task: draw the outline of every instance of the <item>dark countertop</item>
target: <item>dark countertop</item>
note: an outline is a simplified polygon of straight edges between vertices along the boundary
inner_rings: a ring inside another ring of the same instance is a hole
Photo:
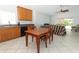
[[[4,28],[13,27],[19,26],[17,25],[1,25],[0,28]]]

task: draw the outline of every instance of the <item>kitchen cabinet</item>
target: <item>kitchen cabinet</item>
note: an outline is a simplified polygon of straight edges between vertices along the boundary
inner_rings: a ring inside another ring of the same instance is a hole
[[[18,6],[17,8],[17,12],[18,18],[20,21],[32,21],[32,10],[22,7]]]
[[[15,38],[20,37],[20,27],[18,26],[14,27],[4,27],[0,28],[0,42],[1,42],[14,39]]]

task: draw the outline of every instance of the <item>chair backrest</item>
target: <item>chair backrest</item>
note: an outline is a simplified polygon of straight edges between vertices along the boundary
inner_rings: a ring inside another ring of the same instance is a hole
[[[46,23],[43,25],[51,25],[47,23]]]
[[[32,30],[36,27],[35,26],[34,24],[29,24],[27,28],[29,29],[27,30]]]

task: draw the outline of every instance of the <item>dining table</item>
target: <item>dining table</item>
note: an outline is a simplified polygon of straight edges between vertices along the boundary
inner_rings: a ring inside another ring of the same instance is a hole
[[[36,28],[32,30],[27,30],[25,31],[26,35],[25,34],[26,40],[26,46],[28,46],[28,36],[30,35],[34,37],[35,37],[36,41],[37,51],[37,53],[40,53],[40,37],[51,32],[50,31],[48,28]],[[53,32],[52,34],[52,42],[53,40]],[[47,37],[47,36],[46,35],[46,37]]]

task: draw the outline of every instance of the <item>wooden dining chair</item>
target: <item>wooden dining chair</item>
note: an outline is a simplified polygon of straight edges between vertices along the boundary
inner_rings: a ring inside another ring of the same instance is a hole
[[[41,41],[43,40],[45,43],[46,49],[47,47],[48,36],[46,35],[44,35],[40,37]]]
[[[30,30],[35,30],[33,29],[37,27],[33,24],[29,24],[31,25],[28,25],[27,29]],[[33,35],[32,37],[32,43],[33,41]]]
[[[48,34],[44,34],[48,37],[43,36],[49,40],[49,44],[51,44],[51,39],[50,39],[52,35],[53,31],[53,29],[51,28],[52,27],[47,25],[46,27],[45,25],[40,27],[44,28],[48,28],[49,29],[49,33]]]

